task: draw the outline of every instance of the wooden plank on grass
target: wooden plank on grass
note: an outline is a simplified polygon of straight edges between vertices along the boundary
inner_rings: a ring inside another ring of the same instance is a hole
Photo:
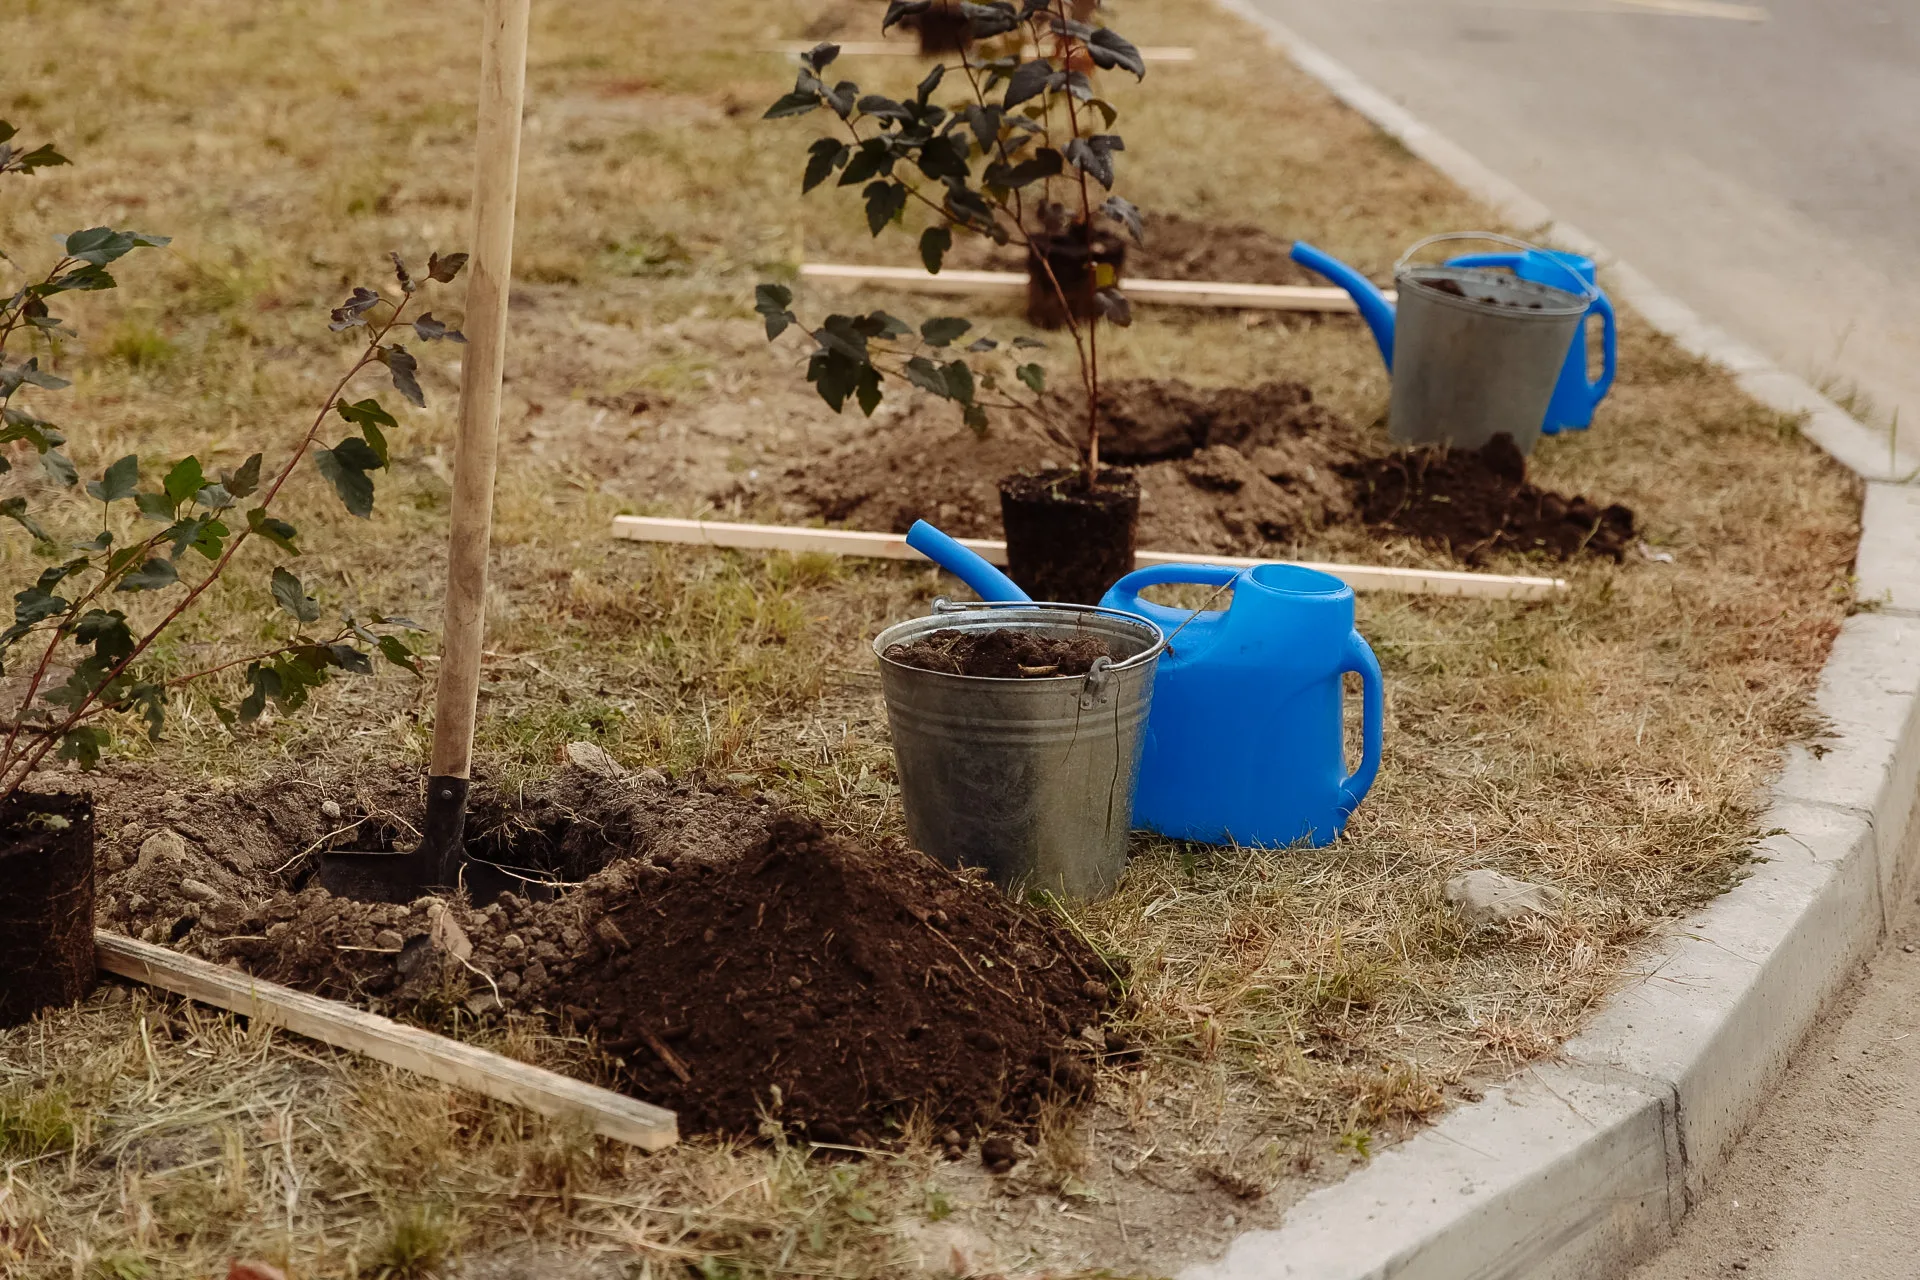
[[[904,560],[922,559],[900,534],[735,523],[659,517],[616,516],[612,535],[619,539],[728,548],[845,555]],[[1267,563],[1287,563],[1328,573],[1359,591],[1396,591],[1401,593],[1525,600],[1547,599],[1569,591],[1564,579],[1380,566],[1358,566],[1318,562],[1274,561],[1201,552],[1138,551],[1135,564],[1185,563],[1249,567]],[[1006,564],[1005,541],[986,539],[958,539],[962,544],[996,565]]]
[[[528,1064],[336,1002],[280,986],[158,946],[101,931],[96,933],[96,953],[100,969],[279,1027],[335,1047],[350,1050],[400,1068],[550,1116],[583,1122],[597,1133],[654,1152],[678,1140],[677,1117],[671,1111]]]
[[[1252,310],[1352,313],[1357,307],[1342,288],[1126,278],[1120,287],[1130,299],[1140,304]],[[809,263],[800,267],[801,280],[885,287],[910,292],[950,296],[1023,296],[1028,285],[1022,273],[949,269],[933,275],[918,267],[902,267]]]

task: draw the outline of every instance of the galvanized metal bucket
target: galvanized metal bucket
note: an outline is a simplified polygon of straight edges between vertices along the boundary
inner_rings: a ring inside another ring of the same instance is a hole
[[[1524,280],[1495,268],[1409,264],[1420,249],[1445,240],[1490,240],[1527,250],[1535,247],[1510,237],[1478,232],[1432,236],[1413,245],[1395,266],[1397,290],[1389,437],[1402,444],[1441,444],[1476,450],[1497,434],[1509,434],[1524,455],[1533,449],[1563,365],[1598,290],[1569,268],[1566,289]]]
[[[909,837],[916,846],[949,865],[983,867],[996,884],[1016,895],[1042,889],[1079,901],[1110,894],[1124,872],[1134,796],[1157,662],[1167,643],[1161,628],[1140,616],[1092,606],[1023,603],[955,605],[941,599],[932,615],[896,624],[875,638]],[[941,630],[987,630],[1004,628],[1068,638],[1093,635],[1105,640],[1118,661],[1101,660],[1084,676],[1006,679],[946,674],[908,666],[886,657],[889,649]]]

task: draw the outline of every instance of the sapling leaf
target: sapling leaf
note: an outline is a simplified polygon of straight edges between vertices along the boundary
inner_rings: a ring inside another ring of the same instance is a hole
[[[789,308],[792,298],[791,290],[779,284],[764,283],[757,286],[755,292],[755,311],[764,318],[768,340],[772,341],[789,327],[797,323],[797,318]]]
[[[131,592],[160,589],[176,584],[180,579],[174,564],[169,560],[150,558],[142,565],[121,578],[115,589],[122,592]]]
[[[965,349],[971,353],[986,353],[997,349],[999,344],[996,340],[986,337],[978,338]]]
[[[62,735],[56,758],[76,761],[82,769],[90,771],[98,767],[103,752],[110,740],[106,728],[96,725],[83,725],[73,728]]]
[[[1018,366],[1015,371],[1017,379],[1037,394],[1045,393],[1045,371],[1039,364],[1027,363]]]
[[[302,583],[298,577],[283,567],[276,566],[272,571],[270,583],[271,593],[281,608],[303,624],[317,621],[321,615],[320,605],[313,597],[307,594]]]
[[[1120,327],[1128,327],[1132,321],[1130,302],[1119,290],[1111,288],[1097,290],[1095,297],[1095,301],[1100,313],[1112,323]]]
[[[923,106],[929,102],[932,94],[936,91],[942,82],[946,71],[945,63],[937,63],[928,73],[918,85],[916,91],[916,101]]]
[[[350,404],[342,398],[336,402],[335,409],[343,419],[356,426],[373,425],[384,428],[398,428],[398,422],[383,409],[377,401],[371,398]],[[258,455],[249,461],[257,478],[258,470]]]
[[[74,638],[79,645],[93,647],[94,659],[112,666],[133,653],[135,642],[123,611],[91,609],[74,624]]]
[[[1011,346],[1016,349],[1046,349],[1046,342],[1024,335],[1020,335],[1012,339]]]
[[[974,399],[975,387],[973,375],[969,366],[963,360],[954,360],[943,366],[943,373],[948,385],[950,397],[964,405],[971,405]]]
[[[782,96],[763,114],[763,119],[777,119],[802,115],[817,109],[821,104],[820,94],[816,91],[809,92],[796,89]]]
[[[817,74],[836,60],[840,52],[840,45],[830,42],[820,42],[802,56],[802,61],[811,70]]]
[[[372,674],[373,668],[370,657],[347,642],[335,642],[324,646],[333,664],[343,670],[356,674]]]
[[[882,29],[883,33],[897,23],[908,17],[916,17],[931,10],[933,0],[891,0],[883,18]]]
[[[844,164],[852,149],[848,144],[832,138],[820,138],[809,147],[809,160],[803,176],[803,194],[812,190],[833,173],[835,169]]]
[[[837,186],[852,186],[866,182],[878,175],[891,172],[893,159],[889,145],[884,138],[870,138],[863,141],[847,162]]]
[[[406,669],[417,675],[421,674],[421,668],[417,657],[400,637],[392,635],[383,635],[378,638],[378,647],[381,654],[392,664]]]
[[[124,695],[125,704],[139,711],[141,719],[146,723],[149,741],[158,742],[165,727],[166,699],[164,686],[156,683],[148,683],[133,688]]]
[[[224,540],[230,530],[212,512],[195,518],[180,521],[161,535],[173,544],[172,557],[175,561],[189,549],[197,550],[209,561],[217,560],[224,546]]]
[[[1139,209],[1130,202],[1119,196],[1109,196],[1100,207],[1100,212],[1110,219],[1121,224],[1136,243],[1144,244],[1144,219]]]
[[[202,486],[194,496],[194,501],[212,511],[224,510],[234,505],[234,497],[219,483],[211,483]]]
[[[388,344],[377,355],[388,368],[393,386],[406,399],[417,407],[425,407],[425,397],[417,379],[418,361],[399,344]]]
[[[196,456],[189,456],[175,464],[163,481],[163,488],[168,498],[177,505],[194,497],[206,482],[200,463]]]
[[[870,94],[857,99],[857,108],[863,115],[904,121],[912,119],[911,115],[901,103],[879,94]]]
[[[139,247],[161,247],[171,242],[170,238],[117,231],[106,227],[96,227],[70,233],[61,241],[64,254],[96,268],[103,267]]]
[[[29,174],[40,168],[68,165],[70,161],[56,150],[52,144],[43,144],[38,147],[14,157],[9,163],[9,167],[20,173]]]
[[[876,236],[903,211],[908,197],[908,189],[902,184],[882,180],[869,184],[864,190],[867,220],[871,233]]]
[[[916,158],[917,167],[928,177],[938,180],[965,180],[970,173],[968,144],[963,136],[955,134],[933,138],[921,147]]]
[[[441,283],[447,283],[454,280],[470,259],[467,253],[461,252],[442,256],[436,253],[430,255],[428,267],[428,278]]]
[[[137,493],[134,498],[137,509],[144,518],[160,523],[170,523],[175,519],[176,505],[165,493],[157,492]]]
[[[108,467],[99,481],[89,481],[86,485],[86,492],[97,501],[108,503],[125,498],[133,494],[138,484],[139,466],[137,455],[130,454],[120,459]]]
[[[464,345],[468,341],[461,330],[450,328],[429,312],[423,314],[414,321],[412,326],[419,339],[426,342],[445,340]]]
[[[373,507],[374,485],[366,473],[368,468],[354,465],[352,453],[343,458],[341,449],[316,448],[313,453],[317,465],[323,474],[332,484],[349,513],[360,518],[369,518]],[[350,437],[341,446],[356,445],[371,458],[373,453],[363,442]]]
[[[932,346],[948,346],[971,329],[972,325],[969,320],[957,317],[937,317],[925,321],[921,327],[921,337]]]
[[[356,287],[345,302],[330,312],[330,329],[336,332],[366,324],[366,313],[381,302],[382,298],[376,291],[363,287]]]
[[[246,512],[250,530],[292,555],[299,555],[300,551],[293,541],[297,536],[297,530],[292,524],[268,514],[265,508],[257,507]]]
[[[1019,24],[1018,13],[1014,5],[1007,0],[990,0],[983,4],[963,2],[960,6],[961,13],[969,20],[971,34],[976,41],[990,39],[1014,30]]]
[[[411,295],[416,289],[415,283],[404,262],[397,252],[389,251],[389,257],[394,266],[396,279],[404,294]]]
[[[933,361],[924,356],[915,356],[908,360],[904,368],[904,373],[909,382],[944,399],[951,399],[951,392],[944,373]]]
[[[873,365],[869,364],[860,370],[855,383],[855,394],[857,402],[865,415],[870,417],[882,401],[883,394],[879,371]]]
[[[1115,135],[1094,135],[1086,138],[1073,138],[1066,144],[1065,155],[1067,161],[1101,183],[1104,188],[1111,189],[1115,177],[1112,153],[1124,150],[1124,141]]]
[[[826,103],[844,120],[849,119],[853,113],[859,89],[858,85],[850,81],[840,81],[830,90],[825,91],[824,96]]]
[[[1088,40],[1088,51],[1096,66],[1103,69],[1120,68],[1135,74],[1137,79],[1144,79],[1146,69],[1144,59],[1136,47],[1112,29],[1103,27],[1094,30]]]
[[[95,554],[109,550],[113,544],[114,536],[111,530],[103,530],[92,539],[86,542],[70,544],[76,549],[91,554]],[[11,514],[1,510],[0,514]]]
[[[1052,63],[1042,58],[1020,63],[1011,74],[1003,101],[1003,109],[1010,110],[1020,104],[1038,96],[1045,90],[1054,70]]]
[[[945,256],[952,246],[952,234],[950,229],[944,226],[933,226],[923,231],[919,241],[919,249],[923,264],[930,273],[936,274],[940,272]]]
[[[222,470],[219,483],[235,499],[249,497],[258,487],[263,455],[257,453],[250,456],[239,469],[230,473]],[[361,406],[373,405],[377,409],[373,401],[362,401]]]
[[[49,448],[40,454],[41,467],[53,481],[62,487],[70,488],[78,483],[78,473],[73,463],[63,453],[56,449]]]

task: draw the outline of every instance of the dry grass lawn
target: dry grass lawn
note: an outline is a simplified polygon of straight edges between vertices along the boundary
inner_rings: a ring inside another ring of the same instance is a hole
[[[1546,444],[1535,461],[1541,483],[1631,504],[1671,563],[1573,564],[1568,598],[1532,605],[1365,596],[1359,614],[1390,681],[1387,764],[1344,840],[1322,851],[1229,851],[1144,842],[1119,895],[1082,913],[1088,935],[1131,962],[1147,1065],[1105,1078],[1097,1108],[1050,1124],[1004,1183],[911,1141],[903,1152],[842,1164],[786,1147],[696,1143],[650,1158],[171,1002],[122,990],[0,1038],[0,1274],[24,1277],[205,1278],[241,1252],[287,1263],[297,1276],[883,1276],[946,1263],[958,1227],[1012,1273],[1163,1274],[1258,1223],[1475,1087],[1551,1050],[1625,971],[1648,927],[1737,880],[1777,748],[1813,731],[1806,698],[1845,607],[1858,509],[1852,483],[1781,420],[1629,318],[1617,389],[1593,431]],[[749,309],[752,285],[810,258],[908,262],[910,240],[870,242],[854,208],[796,194],[808,124],[757,123],[792,71],[760,42],[792,34],[870,33],[875,3],[581,0],[536,7],[482,760],[506,784],[550,768],[566,741],[593,739],[631,765],[703,769],[781,791],[829,820],[872,832],[900,824],[867,637],[944,589],[930,570],[629,547],[604,536],[616,511],[697,514],[735,477],[822,450],[846,430],[801,384],[794,348],[767,349]],[[0,189],[0,246],[34,262],[53,232],[104,222],[177,237],[169,251],[126,261],[121,291],[71,307],[86,339],[61,357],[77,388],[42,407],[68,426],[83,473],[132,450],[235,461],[292,439],[345,354],[324,313],[352,283],[381,283],[384,252],[459,248],[465,236],[477,5],[328,0],[17,1],[0,13],[0,115],[79,162]],[[1127,0],[1115,22],[1141,44],[1197,44],[1204,61],[1118,87],[1126,189],[1140,204],[1302,236],[1379,273],[1414,237],[1490,218],[1218,13],[1172,0]],[[442,567],[454,374],[443,362],[426,376],[432,408],[407,417],[372,520],[348,521],[312,475],[293,503],[309,544],[302,573],[329,604],[433,615]],[[274,771],[425,762],[427,688],[389,672],[325,690],[305,714],[232,740],[198,700],[163,745],[128,749],[191,794]],[[1110,343],[1109,372],[1220,383],[1292,376],[1363,422],[1384,414],[1386,376],[1357,323],[1154,315]],[[1562,917],[1499,936],[1466,934],[1440,897],[1445,879],[1482,865],[1566,890]],[[164,655],[184,670],[218,646],[260,637],[269,602],[244,588],[197,618]],[[1439,564],[1432,551],[1332,533],[1287,551]],[[525,1032],[505,1047],[563,1063],[577,1048]],[[912,83],[911,61],[852,67],[859,79]],[[4,559],[16,579],[34,566],[15,538]]]

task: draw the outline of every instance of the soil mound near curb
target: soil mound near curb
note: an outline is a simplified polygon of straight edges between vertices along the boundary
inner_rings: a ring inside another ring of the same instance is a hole
[[[1585,553],[1620,561],[1635,534],[1635,513],[1620,504],[1602,506],[1582,496],[1569,496],[1537,487],[1526,479],[1526,461],[1510,437],[1501,433],[1476,452],[1424,448],[1364,461],[1347,469],[1356,482],[1355,499],[1365,522],[1442,545],[1467,564],[1480,563],[1492,549],[1542,553],[1562,561]]]
[[[1180,380],[1128,379],[1102,386],[1103,460],[1132,469],[1142,489],[1136,545],[1147,550],[1260,555],[1319,530],[1346,524],[1416,538],[1475,565],[1495,550],[1527,552],[1561,560],[1594,554],[1618,561],[1636,533],[1632,510],[1540,488],[1526,479],[1526,461],[1504,436],[1479,451],[1419,450],[1392,452],[1383,431],[1364,430],[1317,404],[1305,385],[1280,380],[1250,387],[1197,388]],[[1005,426],[983,437],[952,425],[948,406],[927,404],[900,420],[879,422],[821,459],[792,468],[772,482],[770,495],[739,487],[716,499],[774,497],[789,517],[823,519],[861,530],[903,532],[923,517],[955,537],[1002,537],[998,480],[1071,461],[1064,447]],[[1061,394],[1057,422],[1077,422],[1085,411]]]

